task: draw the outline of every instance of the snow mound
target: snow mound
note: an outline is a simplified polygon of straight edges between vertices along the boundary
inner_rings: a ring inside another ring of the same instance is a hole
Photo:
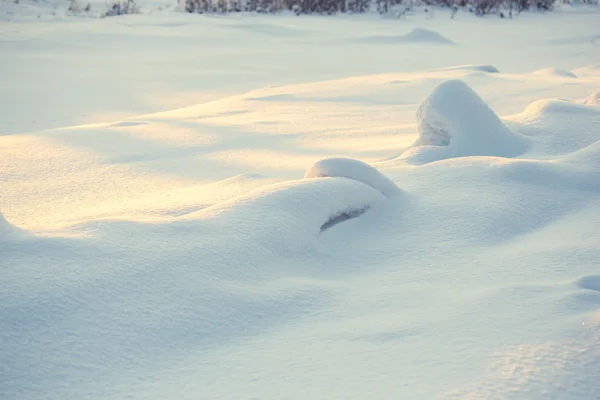
[[[588,105],[596,106],[600,106],[600,90],[598,90],[593,93],[583,100],[583,104]]]
[[[523,115],[527,115],[531,117],[536,117],[541,119],[546,118],[547,115],[556,114],[563,114],[567,116],[574,113],[581,114],[593,114],[597,112],[597,110],[589,108],[581,104],[576,103],[572,101],[563,99],[545,99],[532,102],[527,106],[523,112]]]
[[[507,118],[516,123],[515,128],[522,134],[535,141],[535,148],[530,156],[547,158],[551,156],[562,156],[573,155],[569,158],[579,157],[596,158],[594,147],[585,148],[597,142],[600,137],[598,129],[600,125],[600,108],[564,99],[547,99],[533,102],[527,106],[522,113]]]
[[[444,82],[436,87],[420,106],[417,112],[417,121],[419,136],[407,154],[418,154],[422,161],[432,161],[436,159],[470,156],[488,156],[515,157],[523,153],[528,147],[528,140],[507,127],[487,104],[466,84],[460,80],[450,80]],[[434,149],[417,149],[423,146],[438,146],[443,147]],[[427,153],[428,157],[422,159],[423,153]]]
[[[416,28],[406,34],[402,35],[377,35],[359,38],[359,42],[375,44],[398,44],[405,43],[426,44],[449,45],[454,45],[456,43],[440,34],[431,30],[420,28]]]
[[[336,222],[361,215],[370,208],[386,199],[378,190],[358,180],[339,177],[326,179],[290,181],[271,185],[254,190],[244,195],[188,215],[185,219],[208,218],[218,217],[218,220],[229,226],[236,227],[236,234],[240,234],[244,227],[250,227],[252,235],[261,235],[266,242],[279,241],[287,238],[289,243],[297,242],[299,237],[309,238],[332,225],[332,221]]]
[[[305,174],[304,178],[337,177],[341,177],[355,180],[363,183],[378,191],[387,197],[393,196],[400,193],[400,189],[388,178],[375,168],[359,160],[346,158],[327,158],[319,161],[309,168]]]
[[[439,71],[471,71],[491,73],[501,73],[495,66],[489,65],[458,65],[456,66],[448,67],[440,69]]]
[[[540,69],[533,72],[534,75],[550,77],[560,77],[577,78],[577,76],[572,72],[568,70],[551,67],[548,68]]]

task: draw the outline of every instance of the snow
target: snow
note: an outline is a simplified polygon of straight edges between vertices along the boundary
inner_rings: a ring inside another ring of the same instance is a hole
[[[431,161],[452,157],[475,156],[489,156],[514,157],[523,153],[529,145],[528,139],[510,130],[479,96],[470,89],[462,80],[447,80],[435,88],[431,95],[422,103],[417,111],[417,128],[420,135],[412,147],[417,149],[423,146],[437,146],[435,159]]]
[[[534,72],[534,74],[542,76],[556,77],[577,78],[575,74],[570,71],[562,69],[554,68],[545,68]]]
[[[0,399],[338,399],[597,399],[600,388],[600,133],[600,55],[590,41],[573,39],[600,35],[598,8],[566,8],[543,14],[524,13],[512,19],[478,18],[459,12],[453,20],[444,11],[394,20],[375,16],[201,16],[147,8],[143,14],[100,19],[62,16],[40,3],[10,4],[0,26],[0,97],[0,380]],[[402,37],[414,31],[434,32],[456,44],[357,43],[357,38]]]
[[[329,177],[342,177],[352,179],[363,183],[377,190],[387,197],[396,195],[400,193],[399,188],[388,178],[383,175],[376,169],[369,165],[358,160],[343,158],[328,158],[319,161],[309,168],[304,177],[306,178]]]
[[[587,105],[600,105],[600,90],[597,90],[597,91],[591,94],[585,99],[584,99],[583,103]]]
[[[401,35],[374,35],[357,39],[357,42],[376,44],[399,44],[403,43],[410,44],[422,44],[451,45],[456,43],[451,40],[436,32],[431,30],[420,28],[414,28],[408,33]]]
[[[8,222],[2,213],[0,213],[0,241],[7,241],[14,238],[19,236],[19,229],[14,226]]]

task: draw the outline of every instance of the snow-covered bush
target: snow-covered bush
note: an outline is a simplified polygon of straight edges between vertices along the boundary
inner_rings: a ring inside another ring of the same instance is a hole
[[[85,4],[85,5],[78,0],[70,0],[70,4],[68,10],[69,13],[74,14],[79,14],[83,12],[90,12],[92,7],[91,3],[89,3]]]
[[[139,13],[139,7],[136,0],[113,0],[108,6],[109,8],[107,12],[102,15],[104,16],[114,16],[126,14],[134,14]]]
[[[527,10],[551,10],[557,0],[179,0],[185,2],[185,10],[190,13],[221,13],[240,12],[277,13],[281,11],[292,11],[297,15],[310,14],[364,13],[372,10],[399,18],[412,12],[418,7],[423,7],[425,12],[430,12],[437,7],[452,10],[451,18],[460,10],[473,13],[479,16],[491,14],[498,14],[503,17],[505,12],[512,17],[513,11],[518,13]],[[119,13],[119,6],[116,7],[115,14]],[[596,0],[581,0],[585,1],[598,1]]]

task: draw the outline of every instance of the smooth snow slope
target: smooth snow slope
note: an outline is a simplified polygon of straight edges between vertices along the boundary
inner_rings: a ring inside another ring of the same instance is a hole
[[[600,147],[600,58],[588,42],[563,44],[571,38],[599,33],[589,14],[559,13],[505,21],[465,19],[464,24],[483,33],[466,35],[464,26],[433,20],[382,21],[376,18],[199,17],[161,13],[160,17],[136,16],[110,20],[6,24],[13,32],[1,42],[12,72],[0,75],[3,88],[23,86],[12,104],[5,96],[0,141],[0,399],[8,399],[474,399],[597,399],[600,392]],[[377,61],[348,63],[345,43],[383,29],[409,31],[415,27],[435,31],[457,43],[435,54],[416,47],[393,53],[396,63],[378,71],[390,56],[390,43],[359,44]],[[65,76],[63,57],[80,66],[109,57],[129,59],[143,79],[112,81],[115,70],[90,67],[95,83],[72,88],[68,99],[59,81],[45,82],[42,76]],[[344,27],[327,51],[339,70],[327,78],[318,65],[289,66],[301,58],[285,57],[302,47],[312,54],[326,51],[320,36],[300,35],[297,43],[289,38],[297,30],[316,32],[330,26]],[[214,85],[214,100],[169,111],[168,101],[132,87],[161,75],[159,95]],[[73,52],[78,43],[52,40],[84,30],[96,43],[80,55]],[[29,82],[22,62],[34,56],[48,61],[39,82]],[[136,59],[113,37],[127,33],[145,49]],[[200,29],[222,45],[204,46],[200,56],[190,35]],[[159,102],[134,118],[115,118],[114,105],[128,113],[145,102]],[[479,38],[492,31],[501,32],[494,56]],[[526,27],[532,33],[517,47],[510,35]],[[263,57],[265,36],[272,35],[272,57]],[[81,109],[101,113],[81,126]],[[34,130],[24,115],[39,115],[41,130]],[[206,74],[202,84],[190,83],[189,74]],[[238,47],[224,46],[244,37]],[[172,50],[174,35],[181,47]]]

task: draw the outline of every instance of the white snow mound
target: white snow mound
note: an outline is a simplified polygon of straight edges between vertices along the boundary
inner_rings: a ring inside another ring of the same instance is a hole
[[[335,220],[352,218],[360,215],[377,204],[385,200],[384,196],[375,188],[356,179],[347,179],[342,176],[328,179],[288,181],[256,189],[245,195],[186,216],[186,219],[201,217],[216,217],[227,226],[235,227],[237,236],[242,234],[245,226],[251,230],[248,234],[261,237],[265,242],[280,241],[287,238],[289,243],[297,242],[299,237],[308,238],[317,234]]]
[[[402,35],[376,35],[359,38],[358,41],[360,42],[376,44],[397,44],[404,43],[427,44],[450,45],[456,44],[455,42],[434,31],[421,28],[416,28],[406,34]]]
[[[573,72],[563,69],[551,67],[547,68],[541,69],[534,71],[533,75],[552,77],[560,77],[577,78],[577,77]]]
[[[509,129],[482,99],[466,84],[460,80],[450,80],[439,84],[420,106],[417,112],[417,121],[419,137],[412,146],[412,154],[420,152],[413,149],[423,146],[442,146],[435,150],[433,156],[429,155],[429,161],[446,158],[470,156],[488,156],[515,157],[523,153],[529,146],[528,139]]]
[[[386,197],[394,196],[400,193],[400,189],[388,178],[375,168],[359,160],[347,158],[327,158],[317,162],[310,168],[306,172],[304,178],[335,177],[342,177],[352,179],[363,183],[382,193]]]

